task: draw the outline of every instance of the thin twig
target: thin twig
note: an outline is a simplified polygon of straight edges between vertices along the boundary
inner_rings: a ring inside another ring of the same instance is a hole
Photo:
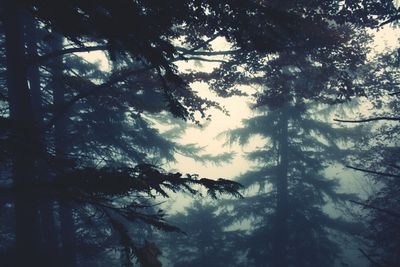
[[[390,96],[399,95],[400,93],[400,92],[392,92],[394,93],[389,93]]]
[[[396,21],[400,19],[400,15],[396,15],[392,17],[385,21],[380,24],[379,23],[379,27],[381,27],[385,25]]]
[[[190,55],[207,56],[211,56],[226,55],[230,55],[235,54],[241,51],[241,49],[232,50],[220,51],[192,51],[192,49],[189,49],[181,47],[177,47],[176,50],[183,53],[184,54]]]
[[[347,165],[346,166],[346,167],[352,169],[363,172],[379,175],[384,176],[398,178],[400,178],[400,175],[398,175],[387,173],[381,172],[370,170],[359,168]]]
[[[33,58],[28,62],[31,64],[36,64],[40,62],[45,61],[52,58],[61,56],[66,54],[82,52],[87,52],[100,51],[107,50],[107,46],[103,45],[98,45],[100,46],[82,47],[75,47],[61,50],[52,52],[39,56]]]
[[[371,258],[365,251],[360,248],[359,249],[359,250],[368,260],[369,261],[373,264],[379,267],[384,267],[384,266],[380,264]]]
[[[400,214],[391,210],[384,209],[377,207],[374,206],[369,204],[363,203],[353,200],[348,200],[348,201],[353,203],[367,208],[376,210],[391,216],[398,219],[400,218]]]
[[[227,63],[227,61],[218,59],[210,59],[202,57],[194,56],[190,56],[192,57],[187,58],[189,57],[183,57],[184,60],[193,60],[209,62],[226,63]]]
[[[376,117],[363,119],[355,120],[349,120],[335,119],[333,120],[337,122],[350,123],[359,123],[375,121],[385,120],[392,121],[400,121],[400,117],[389,117],[384,116],[380,117]]]

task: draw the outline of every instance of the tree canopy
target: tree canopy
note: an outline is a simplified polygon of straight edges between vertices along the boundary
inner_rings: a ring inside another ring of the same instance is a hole
[[[179,193],[223,199],[220,205],[195,205],[186,209],[187,215],[171,217],[182,221],[184,217],[196,231],[189,232],[193,239],[192,247],[182,247],[180,242],[166,250],[176,266],[183,264],[221,266],[231,258],[231,266],[333,266],[340,256],[340,246],[331,231],[354,235],[355,222],[343,217],[335,217],[324,210],[327,206],[348,201],[365,208],[363,214],[373,229],[362,237],[385,252],[372,256],[371,246],[366,245],[360,250],[371,264],[389,266],[398,260],[398,238],[391,238],[396,232],[398,201],[396,125],[382,123],[371,130],[371,137],[358,143],[357,160],[349,147],[359,135],[368,136],[357,128],[338,128],[326,119],[339,104],[367,97],[376,109],[376,116],[358,120],[338,120],[344,123],[397,121],[398,56],[393,52],[370,59],[368,29],[399,23],[399,7],[391,0],[369,1],[286,1],[234,0],[212,1],[92,0],[88,1],[4,0],[0,4],[0,201],[1,223],[0,262],[6,266],[54,266],[117,265],[162,266],[160,246],[151,238],[157,230],[182,233],[181,229],[169,221],[159,202]],[[243,122],[243,126],[228,133],[229,142],[249,143],[254,135],[262,136],[264,145],[246,155],[257,165],[232,181],[230,176],[212,180],[194,172],[187,174],[168,168],[168,163],[175,161],[177,153],[201,161],[223,162],[233,158],[230,154],[205,155],[197,145],[186,145],[177,139],[188,124],[203,125],[214,109],[228,113],[221,102],[202,96],[192,86],[193,82],[206,82],[211,91],[220,97],[240,96],[252,99],[253,116]],[[370,175],[377,183],[378,192],[364,202],[356,196],[339,192],[339,180],[330,179],[324,174],[331,164],[342,164]],[[179,62],[218,62],[218,68],[205,72],[194,69],[187,72],[180,70]],[[104,64],[91,62],[80,52],[98,52],[106,58]],[[212,44],[220,37],[230,48],[221,51]],[[229,230],[241,221],[247,221],[247,227]],[[198,223],[209,215],[209,224]],[[326,117],[322,116],[322,109],[328,110]]]

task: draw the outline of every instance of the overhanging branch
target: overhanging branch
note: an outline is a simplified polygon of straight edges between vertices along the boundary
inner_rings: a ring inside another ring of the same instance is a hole
[[[107,46],[103,45],[98,45],[100,46],[82,47],[75,47],[56,51],[39,56],[33,58],[29,63],[32,64],[36,64],[40,62],[48,60],[52,58],[62,56],[66,54],[82,52],[86,52],[101,51],[107,50]]]
[[[145,66],[142,68],[131,70],[114,77],[102,84],[98,85],[94,85],[85,92],[75,96],[61,108],[61,109],[48,123],[44,128],[44,130],[49,130],[56,122],[60,118],[68,111],[70,107],[80,100],[92,95],[94,95],[102,92],[106,89],[115,84],[122,81],[131,76],[137,75],[153,69],[159,66],[155,64]],[[83,52],[88,51],[87,49],[92,49],[92,51],[99,50],[103,50],[107,48],[106,46],[94,46],[90,48],[86,47],[86,50],[84,48],[80,48],[84,51],[77,51],[76,48],[67,49],[60,51],[56,51],[51,54],[60,56],[67,53],[72,53],[71,51],[79,52]],[[202,48],[217,38],[220,35],[216,34],[210,38],[206,40],[202,43],[190,49],[187,49],[187,54],[193,53]],[[213,59],[195,58],[197,57],[184,58],[185,54],[183,53],[175,58],[170,60],[169,63],[172,63],[183,60],[202,60],[209,61]],[[223,62],[216,59],[218,61],[211,61],[214,62]],[[50,54],[47,55],[50,57]]]

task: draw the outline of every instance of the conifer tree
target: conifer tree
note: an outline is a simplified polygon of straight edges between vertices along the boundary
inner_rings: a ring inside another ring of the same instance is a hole
[[[247,78],[242,70],[237,76],[230,76],[229,85],[241,83],[255,85],[261,88],[255,95],[257,112],[254,117],[244,121],[244,127],[230,132],[229,142],[238,142],[243,145],[251,141],[253,136],[262,136],[266,144],[257,150],[248,154],[250,160],[258,163],[254,170],[244,174],[238,181],[244,184],[252,193],[236,206],[232,205],[235,211],[227,213],[237,220],[245,220],[251,218],[252,224],[248,244],[253,244],[248,250],[247,255],[249,262],[255,266],[330,266],[338,257],[341,249],[329,236],[330,228],[346,232],[353,228],[351,223],[340,219],[333,219],[323,209],[328,200],[335,202],[346,200],[351,196],[335,192],[338,188],[338,181],[326,178],[323,171],[331,163],[342,163],[346,155],[339,144],[355,136],[355,130],[335,128],[320,117],[323,107],[321,103],[330,104],[344,101],[353,95],[362,93],[356,77],[365,57],[365,51],[359,41],[349,38],[347,41],[330,48],[317,48],[310,51],[296,50],[279,53],[266,59],[243,67],[250,74]],[[344,34],[352,35],[347,28],[337,29]],[[216,74],[223,72],[220,68]],[[360,34],[361,39],[366,38]],[[343,55],[344,50],[348,55]]]
[[[347,167],[362,174],[366,179],[370,178],[374,182],[370,186],[373,190],[366,190],[367,196],[365,200],[351,200],[357,208],[362,208],[360,221],[366,225],[366,230],[363,235],[365,241],[364,245],[358,248],[371,266],[393,266],[399,261],[400,251],[400,246],[397,229],[400,222],[399,203],[399,150],[398,138],[399,128],[399,105],[398,94],[400,90],[399,83],[398,51],[386,51],[377,55],[371,59],[365,71],[364,89],[369,101],[373,108],[371,113],[367,116],[361,114],[361,117],[337,118],[340,123],[367,126],[371,129],[368,134],[364,133],[358,143],[359,153],[353,156]],[[364,186],[368,186],[367,179]],[[374,76],[369,74],[374,72]]]
[[[58,233],[44,235],[42,231],[58,227],[55,218],[61,218],[62,237],[61,245],[65,250],[74,235],[69,227],[87,225],[85,219],[93,217],[100,223],[81,232],[75,231],[75,237],[90,234],[96,227],[105,231],[94,240],[101,242],[117,235],[129,264],[134,255],[142,265],[150,265],[153,259],[147,256],[155,247],[146,242],[142,248],[132,240],[126,225],[130,221],[138,221],[166,231],[179,230],[165,222],[163,212],[156,213],[142,200],[157,194],[167,197],[170,190],[174,192],[184,190],[196,195],[195,186],[205,186],[213,198],[220,192],[238,196],[238,184],[222,179],[215,181],[178,173],[170,173],[148,162],[172,157],[173,143],[161,138],[159,132],[150,126],[150,121],[167,111],[179,118],[196,121],[196,111],[205,117],[205,109],[220,106],[216,103],[199,97],[179,74],[174,61],[200,59],[202,55],[235,54],[233,58],[259,71],[257,64],[269,53],[282,53],[328,48],[343,40],[343,36],[329,30],[332,24],[351,21],[363,25],[373,25],[376,17],[396,21],[396,13],[389,0],[379,1],[385,5],[381,8],[371,2],[359,1],[311,2],[303,8],[295,0],[283,4],[279,1],[250,1],[246,3],[234,1],[177,1],[164,3],[149,1],[108,0],[88,1],[3,0],[0,8],[3,30],[3,73],[1,130],[2,192],[8,196],[6,202],[15,215],[15,252],[9,253],[13,265],[24,266],[34,263],[45,265],[54,264],[42,258],[57,241]],[[84,51],[105,51],[113,62],[123,59],[122,67],[107,75],[94,66],[64,55]],[[219,36],[224,37],[236,48],[232,51],[212,52],[209,44]],[[31,27],[36,23],[46,36],[36,37]],[[218,82],[224,82],[235,71],[232,67]],[[74,265],[72,253],[64,250],[69,265]],[[277,93],[280,104],[286,105],[286,94]],[[283,208],[286,204],[284,191],[278,198]],[[344,84],[340,84],[347,89],[340,92],[346,95],[355,93]],[[302,91],[306,97],[315,96],[313,92]],[[279,164],[282,174],[286,172],[284,164]],[[261,97],[261,105],[270,101]],[[181,40],[184,47],[174,45]],[[286,149],[281,141],[281,153]],[[285,212],[278,212],[284,220]],[[341,77],[345,82],[350,77]],[[70,45],[62,48],[62,43]]]

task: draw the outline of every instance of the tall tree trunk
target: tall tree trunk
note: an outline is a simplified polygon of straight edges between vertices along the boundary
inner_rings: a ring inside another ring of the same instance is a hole
[[[37,235],[37,204],[36,197],[32,190],[33,177],[34,147],[34,136],[33,132],[34,124],[30,94],[28,89],[23,32],[22,13],[15,0],[3,0],[3,16],[5,35],[6,67],[7,67],[7,84],[9,100],[10,117],[14,124],[16,141],[14,145],[13,172],[13,180],[16,187],[15,202],[16,232],[16,245],[17,259],[16,266],[30,266],[38,260],[37,253],[38,236]]]
[[[61,233],[62,251],[63,265],[70,267],[76,266],[76,248],[75,231],[73,213],[71,202],[65,199],[60,199],[60,211]],[[52,60],[52,83],[54,103],[54,108],[55,112],[61,112],[66,103],[65,98],[65,89],[62,81],[63,73],[63,61],[62,57],[58,57]],[[63,159],[66,158],[67,153],[65,145],[65,140],[67,129],[67,125],[68,121],[66,115],[61,115],[55,125],[55,130],[54,134],[55,144],[55,150],[57,158]],[[52,51],[59,51],[63,49],[63,38],[59,35],[55,33],[52,43]]]
[[[43,259],[43,264],[50,266],[57,266],[57,251],[58,245],[54,214],[54,202],[48,194],[44,194],[39,199],[39,209],[40,215],[42,244],[41,248],[44,255],[47,255]],[[43,129],[44,112],[42,105],[42,96],[40,80],[40,73],[37,65],[30,65],[27,70],[33,110],[33,114],[36,127],[35,128],[36,144],[39,155],[45,156],[46,154],[46,144]],[[37,56],[38,42],[37,37],[38,31],[35,19],[27,12],[25,15],[25,33],[27,52],[28,58],[34,58]],[[40,156],[37,158],[36,165],[37,171],[35,172],[38,180],[50,182],[51,177],[47,167],[42,157]]]
[[[274,267],[288,267],[287,253],[288,231],[288,160],[288,142],[289,144],[288,135],[288,115],[287,105],[282,108],[279,125],[279,145],[278,149],[279,157],[278,173],[276,185],[277,193],[276,215],[275,228],[275,233],[273,244],[273,255],[274,259],[273,264]]]

